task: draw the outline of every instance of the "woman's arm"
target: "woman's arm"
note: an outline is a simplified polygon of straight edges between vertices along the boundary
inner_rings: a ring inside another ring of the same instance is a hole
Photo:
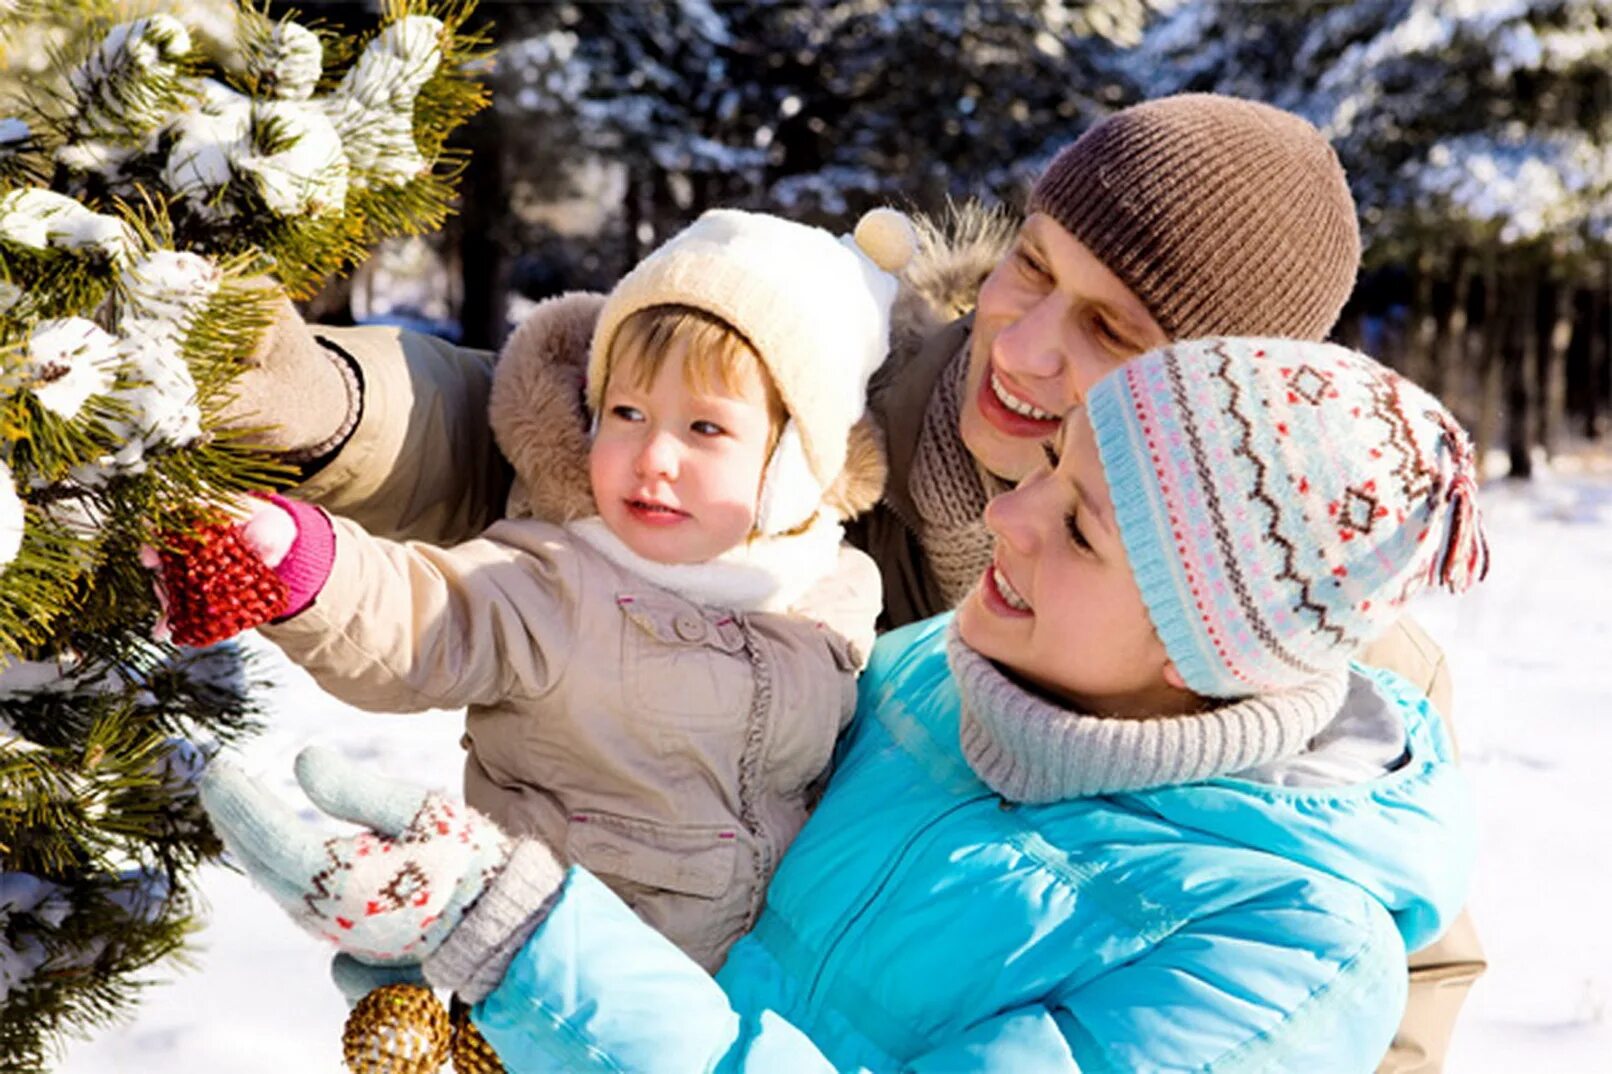
[[[1386,1050],[1405,997],[1404,951],[1393,923],[1379,907],[1367,907],[1367,923],[1318,910],[1297,908],[1280,892],[1207,918],[1156,945],[1149,953],[1069,992],[985,1018],[901,1065],[905,1071],[984,1071],[1282,1070],[1368,1072]],[[434,983],[479,998],[472,1017],[511,1071],[828,1071],[835,1067],[805,1033],[772,1010],[737,1011],[718,983],[647,926],[585,870],[571,868],[559,891],[530,892],[525,905],[544,908],[523,926],[477,933],[477,910],[444,945],[461,972],[443,976],[439,964],[426,965]]]
[[[1058,1000],[1055,1016],[1082,1070],[1271,1070],[1368,1074],[1385,1054],[1404,1007],[1406,991],[1405,952],[1399,932],[1386,911],[1363,893],[1351,892],[1360,905],[1343,914],[1293,900],[1290,892],[1278,890],[1203,918],[1152,948],[1146,955],[1097,978]]]
[[[835,1069],[801,1030],[769,1011],[750,1017],[735,1010],[720,984],[639,917],[588,871],[572,866],[557,893],[539,888],[511,892],[511,881],[497,881],[424,968],[431,983],[476,1001],[472,1017],[511,1074],[554,1071],[645,1071],[826,1072]],[[510,906],[522,906],[535,913],[522,924],[516,925]],[[511,951],[511,937],[525,941]]]

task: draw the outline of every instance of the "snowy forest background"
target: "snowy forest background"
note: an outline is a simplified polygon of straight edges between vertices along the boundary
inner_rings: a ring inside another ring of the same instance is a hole
[[[1450,650],[1459,696],[1458,731],[1486,828],[1474,910],[1493,965],[1467,1006],[1449,1070],[1602,1070],[1612,1049],[1612,940],[1576,925],[1604,900],[1605,782],[1598,771],[1612,686],[1601,669],[1612,630],[1612,454],[1605,450],[1612,405],[1612,0],[1004,0],[1000,2],[640,0],[630,3],[481,3],[499,54],[486,73],[495,101],[457,140],[469,153],[460,212],[440,235],[386,244],[361,270],[306,304],[313,320],[393,321],[494,347],[534,300],[572,287],[603,289],[665,237],[713,204],[761,208],[841,228],[878,203],[938,213],[950,200],[978,196],[1016,210],[1029,183],[1055,152],[1105,112],[1175,91],[1213,90],[1266,100],[1308,116],[1332,138],[1352,179],[1367,243],[1364,272],[1337,334],[1421,380],[1448,401],[1490,451],[1489,475],[1532,478],[1486,488],[1497,575],[1463,605],[1431,604],[1426,624]],[[324,956],[237,876],[214,867],[204,881],[214,916],[196,938],[196,969],[167,964],[131,1025],[68,1050],[68,1074],[177,1069],[336,1071],[342,1005],[324,979]],[[264,734],[245,747],[254,767],[283,780],[299,745],[318,736],[403,774],[451,787],[458,777],[457,718],[368,718],[341,708],[269,655]],[[353,28],[374,22],[376,2],[306,2],[268,8]],[[229,33],[227,0],[162,0],[201,32]],[[27,80],[46,50],[21,44],[4,54],[0,90]]]
[[[1028,184],[1055,152],[1099,116],[1133,101],[1174,92],[1211,90],[1262,99],[1305,115],[1332,137],[1350,175],[1366,234],[1365,272],[1338,334],[1402,369],[1449,401],[1483,443],[1505,449],[1504,471],[1527,477],[1539,456],[1606,432],[1612,395],[1612,54],[1609,0],[1100,0],[1085,2],[908,2],[715,3],[487,4],[500,50],[493,81],[496,106],[472,125],[464,213],[436,249],[436,284],[411,299],[380,288],[392,263],[383,261],[315,306],[322,316],[420,315],[476,345],[495,345],[526,300],[576,286],[603,288],[672,231],[711,205],[756,206],[843,228],[877,203],[940,212],[949,199],[985,197],[1017,210]],[[328,18],[365,17],[365,4],[302,4]],[[423,252],[403,245],[393,259],[407,261]]]

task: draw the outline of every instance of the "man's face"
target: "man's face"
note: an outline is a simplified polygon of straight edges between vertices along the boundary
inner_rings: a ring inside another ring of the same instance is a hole
[[[1018,481],[1043,462],[1042,444],[1055,435],[1061,418],[1101,376],[1124,361],[1169,342],[1169,338],[1137,296],[1083,244],[1046,214],[1036,213],[1024,223],[1010,252],[985,281],[980,292],[972,331],[960,433],[971,454],[989,471],[1010,481]]]

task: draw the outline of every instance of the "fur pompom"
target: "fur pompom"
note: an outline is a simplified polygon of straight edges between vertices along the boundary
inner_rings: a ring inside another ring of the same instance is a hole
[[[916,251],[918,240],[917,233],[911,220],[899,211],[889,208],[877,208],[863,215],[854,229],[854,241],[863,253],[881,269],[891,273],[898,273],[909,264]]]

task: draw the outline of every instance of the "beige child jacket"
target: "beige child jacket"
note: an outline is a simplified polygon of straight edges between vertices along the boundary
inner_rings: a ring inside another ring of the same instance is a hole
[[[865,554],[842,545],[835,566],[784,614],[710,606],[652,583],[613,561],[565,525],[533,518],[508,519],[453,549],[378,539],[338,517],[333,571],[312,607],[262,631],[332,694],[362,709],[393,712],[467,706],[465,798],[515,834],[536,834],[609,884],[638,914],[711,970],[756,919],[768,880],[809,813],[840,730],[855,712],[857,674],[871,646],[881,590],[877,569]],[[532,464],[518,470],[517,503],[565,503],[551,486],[561,467],[541,444],[508,453]],[[530,365],[554,360],[527,330],[513,339],[496,375],[530,393],[555,384]],[[534,396],[521,414],[540,414],[553,400]]]

